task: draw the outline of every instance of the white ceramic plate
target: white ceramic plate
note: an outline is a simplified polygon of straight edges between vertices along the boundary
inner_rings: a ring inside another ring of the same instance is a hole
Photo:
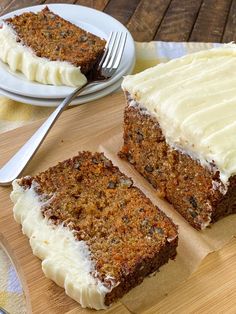
[[[0,96],[2,95],[13,100],[27,104],[38,106],[51,107],[56,107],[64,99],[47,99],[33,98],[16,94],[10,92],[0,88]],[[121,79],[117,81],[112,85],[108,86],[105,88],[97,92],[79,97],[72,101],[70,105],[78,105],[92,101],[105,96],[120,88],[121,83],[123,79]]]
[[[64,98],[53,99],[49,99],[43,98],[42,99],[38,98],[29,97],[13,93],[9,91],[0,88],[0,96],[5,96],[10,99],[27,104],[38,106],[51,107],[55,107],[59,105],[60,103]],[[120,88],[123,77],[117,81],[111,85],[110,85],[99,91],[86,95],[82,95],[78,96],[75,100],[72,101],[70,105],[78,105],[92,101],[105,96],[119,89]],[[132,65],[131,63],[131,67],[123,74],[126,75],[132,73],[135,63],[135,59]]]
[[[112,17],[102,12],[89,8],[83,6],[66,4],[48,4],[49,9],[69,21],[100,37],[107,39],[111,31],[122,31],[128,33],[127,40],[123,56],[118,70],[112,79],[106,82],[100,84],[87,90],[83,95],[87,95],[99,91],[120,80],[123,75],[128,71],[134,63],[135,59],[135,46],[131,35],[125,27],[118,21]],[[64,98],[73,91],[73,87],[63,86],[44,85],[36,82],[27,81],[23,74],[19,72],[15,73],[11,72],[7,65],[0,61],[0,88],[15,94],[30,97],[43,99],[41,98],[53,99]],[[42,10],[46,5],[39,5],[14,11],[1,17],[1,19],[7,18],[27,12],[36,12]]]

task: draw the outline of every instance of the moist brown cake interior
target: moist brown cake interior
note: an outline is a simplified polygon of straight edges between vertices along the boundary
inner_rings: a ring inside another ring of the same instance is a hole
[[[98,62],[104,51],[105,45],[105,41],[94,35],[80,28],[50,11],[46,6],[43,10],[37,13],[29,12],[24,13],[18,16],[6,19],[5,22],[13,28],[17,35],[19,41],[26,46],[31,48],[36,55],[54,61],[66,61],[78,67],[80,66],[82,73],[86,74]]]
[[[24,178],[20,181],[21,185],[26,188],[36,183],[38,193],[44,201],[50,199],[42,208],[42,214],[56,224],[62,223],[75,231],[77,239],[86,241],[91,252],[91,257],[95,262],[95,271],[93,275],[103,281],[107,287],[119,282],[121,283],[106,296],[106,304],[110,304],[115,299],[120,297],[132,287],[140,283],[146,275],[156,270],[170,258],[174,258],[176,254],[177,238],[177,231],[175,226],[169,218],[150,202],[139,189],[133,186],[132,180],[120,172],[118,168],[113,166],[110,160],[100,153],[83,152],[72,159],[67,160],[34,177]]]
[[[171,148],[166,142],[161,129],[156,118],[152,117],[145,108],[136,102],[136,105],[130,105],[131,101],[134,103],[131,96],[127,94],[127,105],[125,109],[124,122],[124,144],[119,154],[120,157],[128,160],[153,186],[159,192],[160,196],[166,198],[194,228],[201,229],[220,218],[236,211],[236,178],[231,178],[229,182],[229,187],[226,194],[221,193],[223,186],[219,178],[219,172],[207,169],[201,166],[199,162],[187,155]],[[214,181],[215,189],[213,186]]]

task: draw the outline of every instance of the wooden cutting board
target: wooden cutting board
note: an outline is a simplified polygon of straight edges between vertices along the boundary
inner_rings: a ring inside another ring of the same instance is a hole
[[[34,174],[45,169],[61,160],[68,158],[76,154],[79,150],[90,149],[92,139],[94,149],[94,141],[99,145],[100,139],[109,133],[120,132],[122,127],[124,100],[123,93],[117,93],[88,104],[70,109],[64,112],[48,136],[46,140],[26,170],[24,174]],[[221,251],[208,256],[198,271],[165,298],[147,311],[147,313],[236,313],[236,241],[234,240]],[[9,198],[11,187],[0,187],[0,240],[13,261],[20,277],[26,297],[28,313],[59,313],[76,314],[95,313],[95,311],[81,308],[78,304],[64,294],[64,290],[59,287],[51,281],[44,277],[40,260],[33,256],[27,238],[21,233],[21,228],[14,220],[12,214],[12,204]],[[0,168],[31,135],[43,121],[40,121],[0,135]],[[104,313],[126,314],[130,313],[122,303],[118,302]]]
[[[61,160],[63,160],[77,154],[78,150],[89,149],[91,138],[96,137],[99,146],[99,138],[103,136],[103,133],[118,127],[121,127],[122,115],[124,101],[122,93],[119,93],[94,102],[87,105],[73,108],[64,112],[48,136],[45,142],[37,153],[23,174],[34,174],[45,169]],[[8,253],[14,262],[23,284],[29,312],[38,313],[65,313],[75,309],[79,313],[90,313],[90,310],[81,309],[76,302],[67,296],[62,289],[51,281],[45,278],[41,269],[41,264],[40,260],[33,256],[27,238],[22,235],[21,228],[13,219],[12,210],[12,204],[9,198],[11,187],[0,187],[0,229],[1,239]],[[1,135],[0,138],[0,168],[21,145],[29,138],[42,122],[42,121],[37,122]],[[128,311],[118,302],[113,308],[109,310],[115,313],[125,313]]]

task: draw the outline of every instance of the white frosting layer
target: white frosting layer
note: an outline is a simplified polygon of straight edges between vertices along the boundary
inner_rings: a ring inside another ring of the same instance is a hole
[[[42,267],[44,274],[65,289],[66,294],[81,304],[82,307],[88,307],[96,309],[105,309],[104,300],[106,293],[110,292],[112,288],[109,290],[98,280],[94,278],[91,274],[94,269],[93,261],[91,261],[89,249],[85,241],[76,241],[71,230],[61,225],[56,226],[50,223],[42,214],[40,209],[42,205],[38,197],[33,188],[25,190],[15,180],[13,183],[13,190],[11,194],[11,198],[15,205],[13,209],[15,220],[22,225],[22,231],[30,240],[30,244],[34,254],[42,260]]]
[[[200,161],[202,165],[207,166],[213,161],[220,173],[221,182],[227,184],[229,177],[236,174],[236,61],[236,45],[229,44],[219,48],[203,51],[172,60],[167,63],[160,64],[135,75],[126,76],[122,85],[123,89],[129,92],[133,98],[146,108],[150,113],[156,117],[165,136],[167,143],[173,147],[186,152]]]
[[[18,71],[22,72],[28,80],[32,81],[36,81],[43,84],[62,85],[74,86],[79,87],[84,85],[87,81],[86,76],[80,72],[80,67],[76,67],[68,62],[56,61],[51,61],[48,59],[39,57],[34,54],[32,50],[18,42],[17,41],[17,37],[13,29],[5,23],[3,23],[0,29],[0,58],[3,62],[8,64],[11,70],[15,72]]]

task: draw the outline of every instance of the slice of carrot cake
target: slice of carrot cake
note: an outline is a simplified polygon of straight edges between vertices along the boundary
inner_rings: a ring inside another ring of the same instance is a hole
[[[35,81],[45,84],[79,86],[84,85],[87,81],[86,76],[91,69],[95,66],[100,59],[104,51],[106,41],[80,28],[50,11],[46,6],[42,11],[35,13],[31,12],[27,12],[12,18],[5,19],[2,23],[0,30],[0,58],[3,62],[7,63],[12,71],[20,71],[25,75],[28,80]]]
[[[61,163],[33,177],[27,177],[14,181],[11,197],[15,205],[13,210],[16,221],[22,224],[22,231],[29,237],[31,246],[34,254],[43,260],[42,267],[46,276],[56,282],[59,286],[64,287],[67,294],[83,306],[98,309],[104,309],[116,299],[121,297],[133,287],[141,283],[145,276],[157,270],[170,259],[175,258],[178,239],[176,227],[170,219],[152,203],[138,188],[134,187],[131,179],[122,173],[101,153],[82,152],[77,156]]]
[[[124,122],[124,144],[119,155],[127,159],[183,216],[197,229],[202,229],[218,219],[236,211],[236,81],[235,77],[236,63],[236,44],[229,44],[221,47],[188,55],[156,66],[135,75],[127,76],[123,82],[123,88],[127,97]]]

